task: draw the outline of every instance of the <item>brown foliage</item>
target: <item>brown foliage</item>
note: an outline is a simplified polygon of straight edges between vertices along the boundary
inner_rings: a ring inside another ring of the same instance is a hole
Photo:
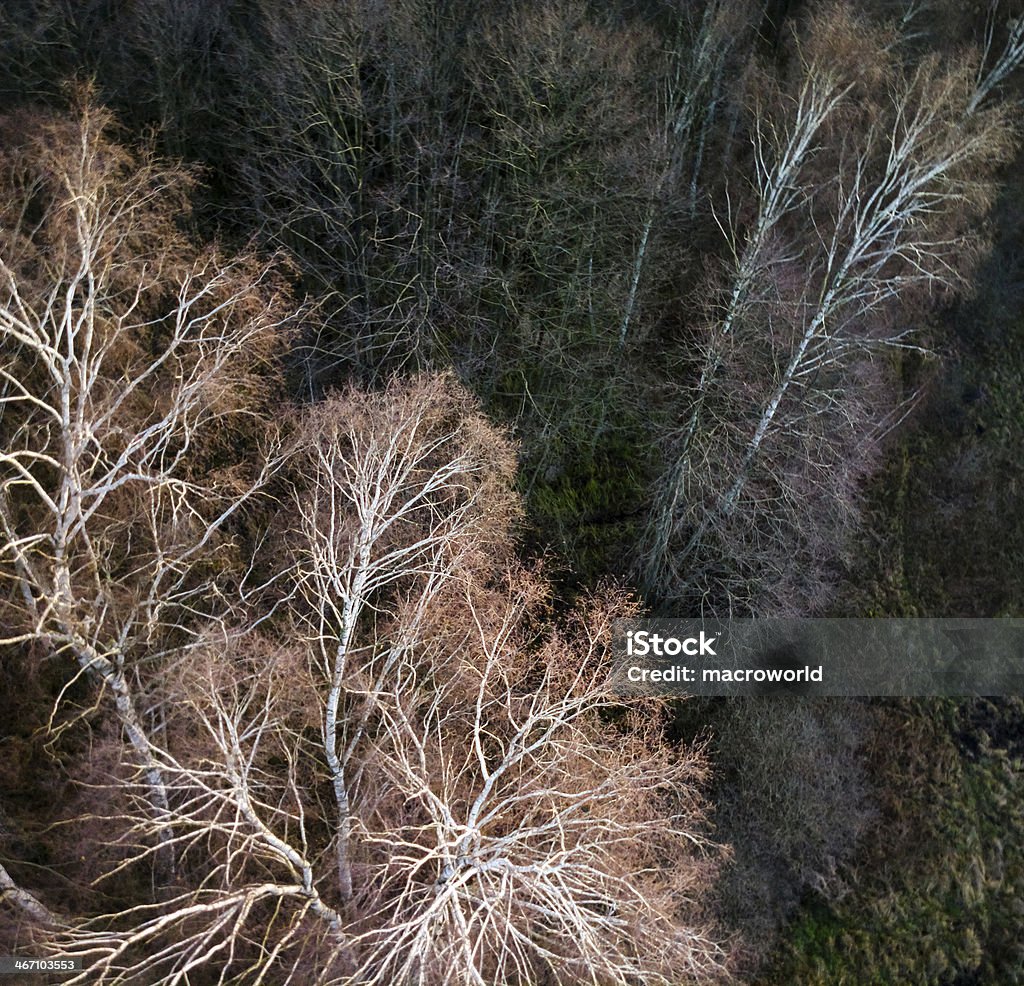
[[[634,714],[614,703],[603,686],[610,621],[632,605],[610,593],[553,630],[546,613],[548,587],[514,561],[516,451],[451,376],[422,376],[371,392],[350,389],[270,421],[267,368],[289,315],[275,269],[250,255],[233,258],[192,244],[176,226],[185,174],[113,143],[109,118],[86,101],[75,120],[18,118],[6,157],[0,325],[5,345],[0,496],[5,611],[12,614],[4,646],[11,654],[70,658],[67,678],[91,697],[71,722],[63,693],[50,737],[82,791],[62,820],[87,850],[61,864],[94,890],[75,895],[65,915],[16,885],[11,897],[50,949],[86,959],[88,981],[175,982],[183,975],[260,982],[268,977],[329,983],[668,982],[719,975],[725,962],[697,902],[719,850],[705,840],[702,756],[665,743],[654,705]],[[280,509],[265,535],[246,544],[240,518],[274,479]],[[61,744],[90,730],[96,746],[88,752]]]

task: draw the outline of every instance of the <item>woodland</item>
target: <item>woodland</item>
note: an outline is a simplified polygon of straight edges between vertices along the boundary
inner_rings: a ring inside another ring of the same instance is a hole
[[[0,4],[0,955],[80,959],[81,973],[26,973],[23,982],[142,986],[722,986],[1010,986],[1024,979],[1024,699],[622,699],[606,689],[612,622],[634,616],[1024,617],[1024,3],[1010,0],[7,0]]]

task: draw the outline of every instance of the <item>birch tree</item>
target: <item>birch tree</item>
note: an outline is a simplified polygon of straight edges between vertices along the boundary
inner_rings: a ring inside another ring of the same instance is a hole
[[[521,583],[516,593],[485,613],[467,599],[476,633],[450,677],[434,681],[435,692],[417,699],[416,670],[411,661],[399,666],[379,699],[385,723],[382,767],[393,787],[398,824],[368,827],[366,841],[382,855],[372,906],[379,915],[378,926],[358,938],[365,957],[361,971],[371,983],[428,980],[446,984],[603,981],[661,983],[714,980],[725,958],[708,927],[678,920],[708,874],[697,852],[710,850],[699,834],[700,803],[685,793],[699,776],[699,763],[658,740],[657,709],[640,710],[614,724],[615,700],[605,692],[605,650],[612,617],[623,614],[619,602],[605,599],[577,614],[569,625],[548,639],[532,661],[522,653],[525,602]]]
[[[152,747],[170,796],[170,809],[159,818],[137,813],[113,816],[107,821],[127,847],[146,847],[167,839],[178,861],[178,878],[170,891],[154,899],[132,900],[118,911],[76,916],[43,938],[43,947],[81,960],[85,971],[69,982],[108,983],[130,981],[170,984],[205,976],[213,981],[270,982],[339,982],[349,958],[347,926],[332,883],[326,885],[319,864],[323,826],[311,782],[318,756],[309,736],[319,702],[303,657],[253,633],[210,633],[188,662],[180,662],[159,686],[171,702],[161,743]],[[120,866],[126,869],[146,860],[153,850],[135,848]]]
[[[643,582],[648,591],[655,590],[667,577],[676,514],[690,471],[692,445],[702,423],[705,401],[721,368],[736,326],[754,317],[771,296],[772,276],[785,256],[779,253],[780,226],[805,203],[807,193],[800,177],[817,147],[819,135],[851,86],[843,84],[829,65],[807,64],[805,78],[796,98],[788,128],[769,125],[756,131],[753,139],[757,213],[748,230],[742,232],[729,220],[730,283],[719,321],[712,323],[689,414],[672,453],[675,460],[667,488],[661,495],[648,534]]]
[[[999,19],[1004,12],[1001,0],[990,0],[986,21],[984,42],[973,89],[966,110],[970,115],[977,110],[993,91],[997,90],[1024,61],[1024,14],[1007,20],[1007,35],[1002,49],[995,55]]]
[[[309,642],[326,683],[323,735],[325,757],[332,781],[338,814],[337,861],[339,891],[345,901],[354,893],[349,859],[351,762],[367,739],[366,730],[374,709],[373,700],[351,695],[346,683],[355,677],[365,678],[369,695],[385,687],[405,653],[418,643],[435,610],[444,606],[447,584],[462,569],[464,578],[469,554],[484,550],[514,508],[507,491],[513,465],[510,458],[485,454],[480,443],[490,436],[482,421],[467,416],[465,400],[450,384],[424,380],[411,389],[396,387],[369,399],[353,395],[325,402],[308,421],[309,457],[295,507],[302,521],[296,552],[295,579],[303,606],[295,610],[301,631]],[[385,647],[368,647],[356,632],[369,608],[381,620],[381,593],[405,591],[413,593],[397,636]]]
[[[4,632],[0,644],[62,658],[97,685],[99,699],[110,703],[138,765],[145,773],[148,798],[158,816],[169,810],[165,779],[152,747],[152,727],[136,674],[140,660],[159,661],[169,645],[181,653],[198,623],[222,618],[228,609],[209,570],[231,551],[226,529],[266,480],[273,458],[271,432],[258,421],[258,365],[271,353],[282,318],[273,268],[244,257],[229,261],[213,250],[197,250],[175,229],[189,175],[126,152],[109,140],[110,117],[86,102],[73,123],[28,116],[7,121],[0,249],[0,335],[3,347],[0,387],[0,569],[4,584]],[[217,465],[234,440],[266,442],[253,468]]]
[[[660,167],[654,179],[640,226],[618,332],[618,349],[625,349],[641,295],[641,286],[655,250],[655,242],[673,202],[680,200],[685,184],[691,220],[695,216],[703,166],[709,143],[727,95],[726,67],[741,61],[734,56],[748,32],[752,16],[742,3],[725,0],[711,0],[705,6],[697,26],[686,31],[685,17],[680,16],[677,31],[676,49],[671,55],[672,69],[665,73],[663,105],[664,118],[655,142]]]
[[[867,407],[872,362],[882,350],[921,349],[921,344],[897,318],[902,303],[948,291],[958,283],[971,251],[966,225],[986,207],[990,174],[1007,156],[1013,133],[1006,106],[978,102],[982,78],[967,61],[945,69],[934,56],[909,69],[899,65],[880,36],[873,38],[874,57],[855,63],[835,57],[836,45],[873,36],[842,11],[813,25],[806,47],[825,56],[805,62],[799,93],[789,114],[759,113],[753,139],[759,179],[757,218],[732,251],[737,260],[720,319],[710,326],[711,339],[695,390],[694,406],[676,442],[648,536],[645,563],[646,582],[673,595],[718,592],[718,604],[747,598],[751,569],[740,561],[732,587],[709,575],[716,551],[785,566],[786,551],[798,556],[799,527],[822,532],[819,521],[800,518],[811,507],[798,472],[848,476],[892,418]],[[764,273],[765,293],[750,305],[753,271]],[[787,216],[781,239],[770,246],[762,231],[775,228],[781,215]],[[832,503],[849,509],[856,478]],[[888,91],[880,100],[874,87],[881,73]],[[759,359],[764,378],[750,376]],[[720,402],[706,421],[711,396]],[[721,355],[726,338],[731,350],[726,361]]]

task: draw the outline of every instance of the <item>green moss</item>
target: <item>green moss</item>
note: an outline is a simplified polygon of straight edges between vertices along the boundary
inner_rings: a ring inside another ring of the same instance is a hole
[[[635,529],[645,491],[643,480],[648,466],[641,451],[643,438],[624,430],[611,433],[595,448],[566,450],[564,457],[565,467],[553,472],[549,479],[541,478],[526,490],[528,512],[541,542],[557,551],[579,581],[586,583],[608,574],[621,574],[623,551],[635,536]]]
[[[1020,756],[1024,745],[1024,699],[1008,699],[995,703],[980,699],[959,704],[951,701],[900,703],[882,713],[875,766],[887,798],[877,830],[868,837],[852,893],[832,906],[818,899],[807,902],[761,983],[765,986],[881,986],[947,986],[951,983],[1024,984],[1024,947],[1021,942],[1024,889],[1024,770]]]

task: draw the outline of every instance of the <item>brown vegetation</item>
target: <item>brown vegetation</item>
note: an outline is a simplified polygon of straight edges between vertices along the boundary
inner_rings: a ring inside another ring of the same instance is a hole
[[[78,893],[73,913],[13,861],[0,878],[40,949],[84,958],[88,982],[294,981],[347,982],[670,982],[718,975],[725,962],[698,905],[718,850],[703,838],[702,757],[664,743],[654,706],[641,715],[619,707],[604,690],[611,619],[633,610],[624,598],[606,593],[553,630],[545,614],[545,583],[513,560],[514,450],[451,377],[418,377],[371,393],[349,390],[272,421],[273,357],[292,315],[272,266],[195,247],[173,225],[188,176],[112,143],[109,118],[86,99],[75,121],[22,116],[8,122],[0,323],[5,341],[2,488],[5,662],[63,661],[65,687],[39,728],[82,787],[78,814],[54,819],[74,831],[85,856],[58,862],[65,875],[103,889]],[[76,750],[84,728],[94,731],[91,751]]]

